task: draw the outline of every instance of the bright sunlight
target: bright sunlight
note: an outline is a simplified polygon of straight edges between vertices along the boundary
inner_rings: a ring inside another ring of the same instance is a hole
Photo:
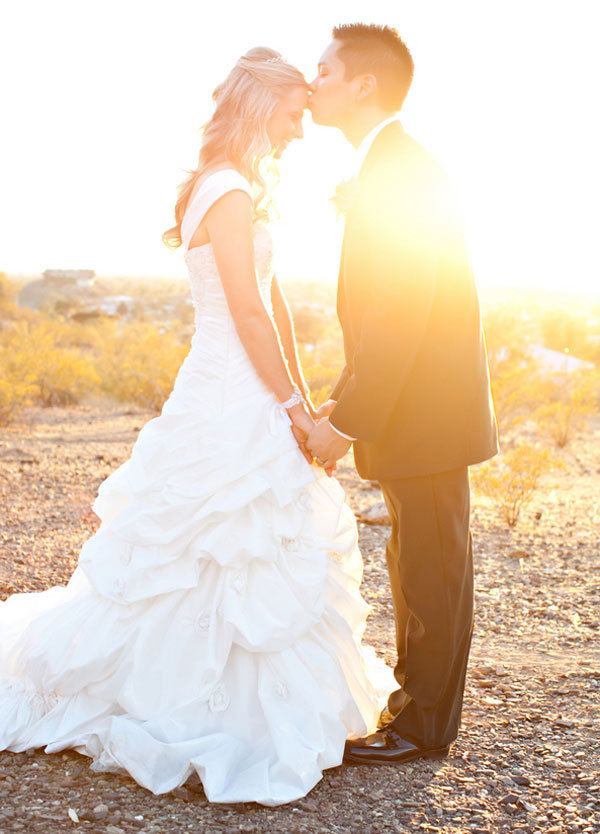
[[[397,26],[414,54],[416,76],[401,116],[405,128],[437,156],[454,181],[461,198],[478,285],[510,286],[597,293],[600,259],[594,236],[600,220],[596,197],[600,184],[596,155],[600,138],[586,103],[594,97],[596,51],[584,4],[574,4],[567,13],[539,2],[505,4],[501,18],[485,4],[464,0],[451,6],[442,2],[404,6],[379,0],[367,8],[356,1],[323,5],[310,0],[291,27],[285,11],[271,0],[259,4],[263,14],[240,8],[239,23],[232,32],[225,7],[214,9],[207,21],[199,4],[175,0],[166,16],[156,5],[110,0],[101,7],[64,0],[51,5],[28,0],[11,6],[5,26],[6,40],[0,59],[11,82],[4,105],[7,121],[1,165],[3,246],[1,268],[11,275],[37,275],[47,268],[91,268],[101,275],[186,276],[181,254],[167,252],[159,237],[171,222],[176,185],[197,159],[200,126],[210,113],[211,90],[245,49],[264,41],[282,51],[311,79],[333,24],[365,18]],[[292,144],[281,160],[277,257],[281,277],[335,282],[342,229],[329,200],[351,164],[352,150],[337,130],[312,126],[309,113],[305,118],[306,140]],[[560,42],[560,62],[555,57],[555,43]]]

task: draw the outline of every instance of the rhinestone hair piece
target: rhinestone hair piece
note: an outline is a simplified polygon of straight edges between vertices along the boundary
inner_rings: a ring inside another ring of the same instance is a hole
[[[286,60],[281,56],[275,56],[267,59],[256,60],[242,57],[238,60],[237,65],[251,72],[267,65],[286,64]]]

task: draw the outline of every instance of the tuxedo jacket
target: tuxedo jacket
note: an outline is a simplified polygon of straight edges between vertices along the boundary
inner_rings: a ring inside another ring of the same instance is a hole
[[[342,432],[356,438],[354,452],[357,471],[365,479],[390,480],[439,473],[486,460],[498,452],[497,429],[490,389],[489,370],[477,294],[465,241],[462,222],[448,179],[434,158],[403,130],[399,122],[392,122],[378,134],[361,168],[355,200],[347,213],[339,276],[337,310],[343,332],[346,366],[330,397],[337,401],[329,421]]]

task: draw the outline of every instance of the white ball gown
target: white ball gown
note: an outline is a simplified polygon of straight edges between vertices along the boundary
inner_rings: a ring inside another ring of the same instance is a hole
[[[210,801],[281,804],[303,796],[321,779],[323,769],[341,764],[345,739],[373,730],[385,695],[395,686],[390,670],[360,643],[368,608],[358,592],[362,568],[355,521],[338,483],[304,460],[290,431],[289,418],[258,376],[239,339],[229,310],[210,244],[185,252],[197,322],[191,346],[161,413],[142,428],[129,458],[101,484],[93,508],[102,521],[98,530],[84,545],[70,583],[37,593],[17,593],[0,604],[0,751],[44,747],[49,754],[69,747],[92,758],[92,770],[125,773],[157,795],[183,784],[195,770]],[[206,178],[183,219],[182,235],[185,246],[210,205],[229,190],[251,191],[247,181],[231,169]],[[273,245],[267,227],[255,223],[255,262],[261,293],[269,311]]]

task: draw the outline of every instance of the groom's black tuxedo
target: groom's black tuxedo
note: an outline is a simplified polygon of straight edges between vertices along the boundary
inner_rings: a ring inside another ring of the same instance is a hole
[[[378,134],[360,172],[358,197],[347,215],[338,288],[338,314],[343,329],[346,367],[331,396],[338,401],[330,420],[341,431],[358,439],[353,448],[357,469],[362,478],[394,479],[445,471],[483,461],[498,452],[496,426],[491,399],[487,359],[476,292],[459,217],[446,178],[434,159],[403,130],[399,122],[393,122]]]
[[[359,174],[357,199],[347,215],[338,290],[338,313],[343,330],[346,366],[330,398],[338,401],[330,417],[333,426],[353,437],[356,468],[362,477],[379,480],[393,524],[386,554],[394,602],[398,656],[395,675],[401,687],[389,697],[396,731],[421,748],[441,748],[454,740],[458,730],[472,627],[472,551],[469,517],[468,465],[493,457],[498,451],[497,431],[490,391],[489,373],[477,297],[460,218],[447,180],[438,163],[394,121],[379,132]]]

